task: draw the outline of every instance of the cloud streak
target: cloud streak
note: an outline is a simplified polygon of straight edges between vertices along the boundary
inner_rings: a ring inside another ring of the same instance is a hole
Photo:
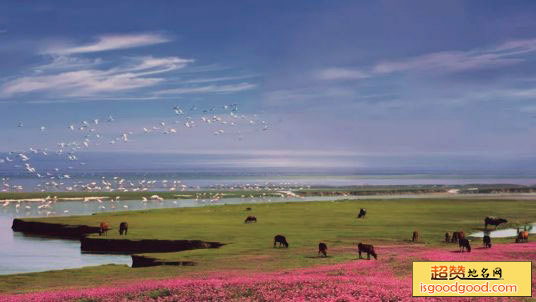
[[[396,73],[413,71],[418,72],[450,73],[498,67],[517,64],[525,61],[524,55],[536,52],[536,39],[527,39],[525,40],[514,40],[503,43],[493,47],[481,49],[475,49],[467,51],[444,51],[426,54],[399,60],[384,60],[368,68],[349,68],[331,67],[315,72],[316,78],[323,80],[356,80]]]
[[[7,96],[11,96],[22,93],[39,92],[50,92],[55,91],[67,96],[88,96],[152,86],[164,81],[164,78],[158,77],[147,77],[150,75],[156,75],[182,68],[193,61],[176,57],[155,58],[153,57],[141,57],[134,59],[135,63],[125,65],[108,69],[85,69],[69,71],[63,71],[58,73],[43,75],[21,77],[6,83],[0,87],[0,95]]]
[[[89,53],[132,48],[164,43],[170,41],[168,38],[160,34],[132,34],[128,35],[105,35],[98,37],[95,42],[79,46],[67,45],[58,45],[47,48],[44,52],[46,54],[54,54],[67,55]]]
[[[220,85],[213,85],[190,87],[185,87],[163,90],[156,92],[157,95],[166,95],[171,94],[175,95],[188,94],[213,93],[228,93],[244,91],[254,89],[258,85],[246,82],[236,84]]]
[[[316,77],[322,80],[357,80],[367,78],[370,76],[364,72],[360,70],[351,69],[345,68],[328,68],[317,72]]]
[[[29,72],[22,76],[8,79],[0,84],[0,98],[8,98],[30,93],[37,93],[46,98],[76,98],[82,100],[98,97],[105,98],[129,99],[133,97],[137,99],[153,99],[158,96],[169,97],[175,95],[213,93],[233,93],[253,89],[257,85],[249,82],[234,82],[238,80],[254,77],[251,75],[244,75],[240,76],[224,75],[188,78],[175,81],[166,74],[180,70],[194,63],[194,59],[186,59],[175,56],[157,57],[151,55],[134,57],[114,56],[105,60],[88,56],[86,54],[115,50],[124,50],[137,47],[159,44],[170,41],[167,37],[159,34],[131,34],[129,35],[106,35],[98,37],[93,43],[78,45],[55,45],[40,53],[40,57],[48,59],[47,63],[36,66]],[[132,95],[131,91],[136,91],[137,95]],[[228,82],[220,85],[215,82]]]

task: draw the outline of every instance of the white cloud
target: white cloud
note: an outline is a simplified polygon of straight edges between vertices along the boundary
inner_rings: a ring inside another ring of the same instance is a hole
[[[213,85],[190,87],[185,87],[163,90],[157,92],[156,94],[159,95],[172,94],[176,95],[185,94],[211,93],[226,93],[237,92],[241,91],[250,90],[256,87],[258,85],[246,82],[241,83],[225,85]]]
[[[523,59],[515,58],[511,58],[499,53],[481,53],[459,52],[439,52],[416,57],[410,59],[398,61],[387,61],[380,63],[373,67],[372,71],[377,74],[382,74],[389,73],[412,70],[431,70],[443,72],[452,72],[509,65],[519,63]]]
[[[49,47],[43,52],[50,54],[59,54],[63,55],[87,53],[97,52],[146,46],[168,42],[170,41],[168,38],[160,34],[131,34],[127,35],[106,35],[98,37],[96,42],[80,46],[72,45],[58,45]]]
[[[355,69],[341,68],[328,68],[317,72],[317,78],[324,80],[356,80],[365,78],[370,77],[366,73],[360,70]]]
[[[536,52],[536,39],[528,39],[524,40],[515,40],[509,41],[494,47],[464,51],[446,51],[427,54],[403,60],[395,61],[385,61],[378,64],[372,68],[373,72],[378,73],[387,73],[411,70],[430,70],[446,72],[451,72],[503,66],[508,65],[516,64],[525,60],[520,55]]]
[[[182,81],[182,83],[189,84],[209,83],[212,82],[222,82],[236,80],[251,78],[258,76],[256,75],[245,75],[241,76],[228,76],[224,77],[204,78],[199,78],[188,80]]]
[[[41,73],[48,70],[73,69],[88,68],[102,63],[102,60],[98,58],[96,59],[91,59],[76,57],[60,55],[53,55],[51,63],[45,64],[40,66],[34,70],[37,73]]]
[[[21,77],[4,83],[0,88],[1,95],[6,96],[10,96],[21,93],[25,93],[41,91],[46,92],[58,92],[62,95],[67,96],[89,96],[104,93],[128,90],[156,85],[165,79],[158,77],[147,77],[147,75],[155,75],[185,67],[191,60],[184,59],[176,57],[156,58],[152,57],[135,58],[136,63],[117,67],[105,70],[101,69],[85,69],[70,71],[63,71],[58,73],[42,75]]]
[[[358,69],[344,68],[328,68],[316,73],[316,77],[323,80],[338,80],[361,79],[369,77],[399,72],[420,71],[431,71],[439,73],[443,73],[456,72],[489,68],[494,68],[509,65],[517,64],[524,61],[523,55],[536,52],[536,39],[528,39],[524,40],[514,40],[503,43],[493,47],[463,51],[444,51],[426,54],[409,58],[397,60],[384,60],[370,67]]]
[[[95,42],[87,44],[66,44],[50,46],[43,52],[38,53],[42,59],[48,59],[46,63],[36,66],[21,76],[8,78],[0,85],[0,98],[12,97],[28,93],[39,93],[40,101],[48,101],[54,98],[59,102],[63,98],[83,100],[95,99],[95,97],[106,99],[116,98],[128,99],[134,97],[138,99],[152,99],[159,96],[166,97],[183,94],[210,93],[230,93],[253,89],[257,85],[245,82],[230,83],[226,85],[200,85],[204,83],[230,81],[246,78],[252,76],[235,76],[229,75],[217,77],[203,77],[191,79],[181,79],[176,88],[164,90],[163,83],[167,82],[167,89],[174,79],[164,74],[182,69],[193,63],[194,59],[187,59],[174,56],[164,57],[155,57],[150,55],[134,57],[117,57],[105,59],[90,57],[83,54],[112,50],[125,49],[168,42],[168,38],[160,34],[147,34],[109,35],[100,36]],[[196,73],[214,71],[206,68],[202,70],[195,70]],[[139,88],[151,88],[143,91]],[[131,94],[136,89],[137,95]]]

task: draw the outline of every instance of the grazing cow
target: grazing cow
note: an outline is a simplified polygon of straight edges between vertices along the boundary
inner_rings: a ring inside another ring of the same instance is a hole
[[[521,231],[520,233],[519,231],[516,239],[516,243],[524,242],[528,242],[528,235],[529,235],[528,231]]]
[[[483,238],[484,249],[485,248],[491,248],[492,244],[491,246],[491,237],[489,235],[485,235]]]
[[[252,209],[253,208],[250,207],[246,208],[246,211],[251,211]]]
[[[445,241],[446,243],[450,243],[451,241],[451,234],[448,232],[446,232],[445,235]]]
[[[370,255],[372,255],[377,261],[377,255],[375,252],[373,245],[372,245],[360,243],[358,245],[358,251],[360,260],[362,257],[362,252],[367,253],[367,259],[370,260]]]
[[[327,245],[324,243],[320,242],[318,246],[318,255],[323,254],[324,257],[327,257]]]
[[[486,230],[488,225],[494,225],[496,229],[497,227],[497,226],[501,224],[509,222],[505,219],[501,218],[490,217],[486,217],[485,220],[485,228]]]
[[[257,222],[257,218],[254,216],[249,216],[245,219],[244,223]]]
[[[126,237],[128,230],[128,223],[126,222],[121,222],[119,228],[119,235],[123,235],[123,233]]]
[[[367,213],[366,209],[362,208],[361,208],[359,213],[358,214],[357,218],[365,218],[365,217]]]
[[[414,231],[412,235],[412,242],[415,242],[419,240],[419,233],[418,231]]]
[[[468,239],[462,238],[460,238],[459,241],[460,252],[464,252],[462,251],[467,250],[467,252],[471,252],[471,247]]]
[[[100,237],[102,235],[107,235],[107,231],[110,229],[109,225],[105,222],[101,222],[99,228],[99,233]]]
[[[453,232],[451,239],[451,242],[454,243],[459,242],[460,239],[464,239],[465,237],[464,233],[463,231],[459,231],[457,232]]]
[[[276,247],[276,243],[279,243],[279,247],[281,247],[281,245],[284,245],[286,249],[289,245],[285,237],[281,235],[276,235],[274,238],[274,248]]]

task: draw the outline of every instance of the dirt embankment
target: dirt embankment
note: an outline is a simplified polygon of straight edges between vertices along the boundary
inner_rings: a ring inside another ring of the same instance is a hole
[[[219,248],[225,244],[217,242],[207,242],[199,240],[141,240],[119,239],[109,239],[101,237],[97,238],[87,238],[89,234],[99,233],[99,227],[93,227],[82,225],[69,225],[27,221],[20,219],[14,219],[12,227],[13,231],[25,233],[25,234],[56,237],[68,239],[79,239],[81,243],[81,251],[91,253],[116,254],[127,254],[132,256],[132,267],[143,267],[163,265],[196,265],[196,263],[189,261],[166,261],[146,256],[132,255],[136,253],[155,253],[176,252],[195,249],[214,248]]]
[[[29,221],[25,221],[21,219],[13,219],[12,230],[17,232],[21,232],[26,234],[39,235],[59,237],[72,239],[81,238],[91,234],[99,232],[99,227],[94,227],[83,225],[72,225],[58,224],[37,222]]]
[[[185,266],[195,266],[196,264],[195,262],[191,261],[166,261],[160,260],[146,256],[132,255],[132,268],[143,267],[157,266],[164,265]]]
[[[224,244],[217,242],[208,242],[197,240],[140,240],[118,239],[94,238],[86,238],[81,238],[81,250],[84,252],[107,253],[132,254],[135,253],[156,253],[175,252],[195,249],[214,248],[218,248],[224,245]]]

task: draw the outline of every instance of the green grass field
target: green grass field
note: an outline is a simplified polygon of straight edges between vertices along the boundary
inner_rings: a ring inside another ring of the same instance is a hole
[[[413,230],[420,231],[420,242],[429,245],[444,245],[443,236],[446,231],[464,230],[467,234],[483,226],[484,216],[500,216],[508,219],[510,225],[534,222],[536,215],[536,200],[493,200],[469,199],[415,199],[277,203],[231,205],[124,212],[106,213],[89,216],[82,216],[28,219],[54,223],[96,225],[104,220],[114,227],[106,238],[119,238],[117,227],[121,221],[127,221],[129,225],[128,239],[194,239],[227,243],[219,249],[203,249],[173,253],[147,254],[152,257],[168,260],[185,260],[197,262],[198,266],[167,266],[131,269],[124,266],[111,265],[78,269],[5,276],[0,276],[0,292],[21,292],[33,290],[79,286],[91,286],[113,282],[125,282],[132,279],[149,278],[164,278],[180,275],[195,275],[217,270],[238,270],[267,271],[341,262],[356,258],[355,243],[364,242],[380,245],[409,243]],[[272,247],[272,241],[275,234],[284,234],[291,245],[288,249]],[[330,257],[323,259],[315,257],[320,240],[328,244]],[[359,208],[366,208],[368,212],[366,219],[355,219]],[[258,219],[258,223],[244,224],[244,218],[254,214]],[[493,242],[509,241],[513,239],[501,239]],[[252,211],[246,211],[245,207],[252,207]]]

